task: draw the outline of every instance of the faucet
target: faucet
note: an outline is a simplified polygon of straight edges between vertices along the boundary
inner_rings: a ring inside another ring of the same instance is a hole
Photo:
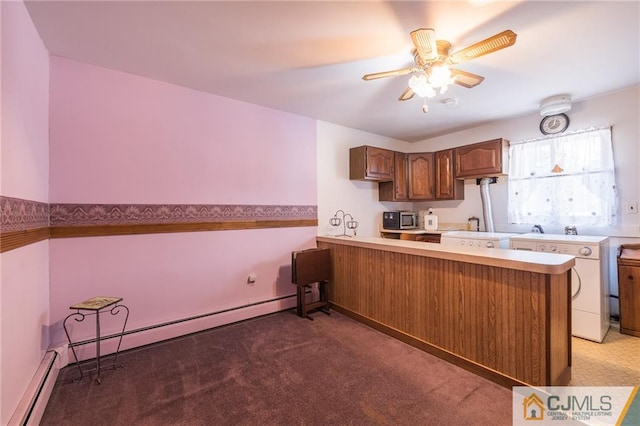
[[[531,232],[535,233],[539,233],[543,234],[544,232],[541,226],[542,225],[536,224],[532,226]]]
[[[574,226],[565,226],[564,231],[565,235],[578,235],[577,228]]]

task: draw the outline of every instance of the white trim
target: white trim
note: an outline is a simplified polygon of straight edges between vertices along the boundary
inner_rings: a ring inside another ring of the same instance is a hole
[[[46,352],[35,374],[12,416],[7,426],[39,425],[43,415],[52,391],[56,382],[60,366],[55,362],[58,355],[56,351],[51,350]]]

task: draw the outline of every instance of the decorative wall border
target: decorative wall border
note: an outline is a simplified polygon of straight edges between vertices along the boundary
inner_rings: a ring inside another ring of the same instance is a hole
[[[50,209],[49,204],[40,202],[9,197],[0,196],[0,228],[2,232],[10,232],[30,230],[49,226]]]
[[[0,196],[0,253],[50,238],[49,222],[50,212],[49,205],[45,203],[3,196]]]
[[[218,205],[196,204],[69,204],[57,203],[49,204],[15,198],[0,196],[0,253],[50,238],[59,238],[160,233],[187,232],[317,226],[317,205]]]
[[[193,204],[51,204],[51,214],[50,223],[52,227],[65,226],[110,225],[132,225],[174,223],[196,223],[219,222],[305,220],[317,218],[317,207],[300,205],[217,205]]]

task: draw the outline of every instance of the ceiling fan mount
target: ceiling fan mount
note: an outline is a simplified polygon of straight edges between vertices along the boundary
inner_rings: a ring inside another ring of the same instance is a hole
[[[511,30],[504,31],[451,54],[451,43],[445,40],[435,40],[435,30],[429,28],[421,28],[411,32],[410,35],[414,45],[414,58],[415,66],[394,70],[363,75],[365,81],[388,77],[418,73],[417,78],[412,77],[407,88],[398,99],[402,101],[410,99],[417,93],[420,97],[433,97],[436,93],[437,88],[442,94],[452,82],[467,88],[475,87],[483,81],[484,77],[458,69],[451,68],[451,66],[506,48],[515,44],[517,35]],[[442,66],[443,71],[436,70]]]
[[[448,56],[451,48],[451,44],[447,41],[443,40],[437,40],[436,43],[437,58],[429,60],[425,60],[419,53],[417,49],[414,49],[414,60],[416,65],[424,70],[426,70],[430,67],[438,63],[445,63]]]

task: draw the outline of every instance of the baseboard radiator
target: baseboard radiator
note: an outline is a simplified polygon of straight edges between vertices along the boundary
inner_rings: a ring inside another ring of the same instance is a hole
[[[33,378],[7,426],[34,426],[39,424],[58,376],[59,370],[68,364],[67,344],[62,347],[47,351]],[[283,301],[297,297],[293,294],[257,302],[208,313],[180,319],[131,330],[126,330],[124,335],[130,335],[201,319],[270,303]],[[95,343],[95,338],[72,343],[74,347]],[[119,338],[119,333],[101,337],[101,341]],[[60,355],[59,351],[65,355]]]
[[[34,376],[8,424],[8,426],[38,425],[41,419],[58,376],[59,369],[62,368],[56,362],[60,355],[55,351],[51,350],[46,352]]]
[[[124,331],[123,336],[133,335],[178,325],[234,312],[246,309],[253,308],[276,302],[282,302],[286,300],[295,298],[297,294],[291,294],[238,306],[216,311],[179,319],[138,328]],[[96,343],[96,338],[92,338],[72,343],[69,347],[78,347]],[[116,333],[105,336],[101,336],[101,342],[119,338],[120,334]],[[230,324],[238,321],[237,320],[211,327],[205,327],[203,330],[214,328],[221,326]],[[281,310],[286,310],[295,306],[295,302],[292,306],[288,306]],[[102,355],[109,355],[108,348]],[[191,332],[188,332],[175,337],[191,334]],[[274,313],[278,311],[272,311],[263,315]],[[252,317],[246,319],[262,316],[259,314]],[[153,343],[157,343],[163,340],[159,340]],[[197,329],[195,332],[202,331]]]

